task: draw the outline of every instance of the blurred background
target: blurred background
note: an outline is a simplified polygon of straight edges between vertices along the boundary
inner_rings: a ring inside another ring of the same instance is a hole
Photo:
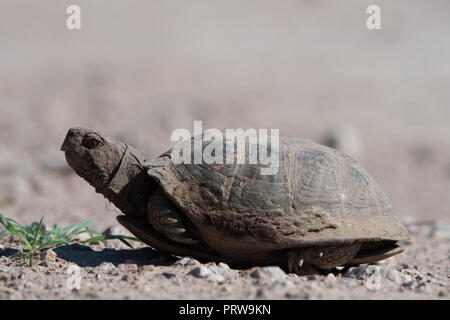
[[[281,136],[304,137],[320,143],[331,142],[353,155],[378,182],[392,201],[394,213],[404,221],[413,219],[450,222],[450,40],[450,2],[444,0],[360,1],[262,1],[217,1],[209,0],[177,1],[53,0],[39,1],[1,0],[0,9],[0,212],[23,223],[38,221],[43,215],[47,224],[63,224],[92,220],[94,228],[102,229],[115,224],[116,209],[71,171],[59,149],[68,129],[74,126],[90,127],[125,140],[150,157],[156,156],[171,147],[170,135],[175,128],[193,129],[193,120],[203,120],[203,128],[279,128]],[[369,31],[366,27],[366,9],[371,3],[381,6],[381,30]],[[81,30],[68,30],[66,9],[71,3],[81,6]]]

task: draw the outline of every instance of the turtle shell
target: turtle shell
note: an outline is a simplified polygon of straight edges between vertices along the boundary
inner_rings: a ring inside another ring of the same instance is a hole
[[[391,204],[388,198],[371,176],[366,172],[356,160],[341,152],[305,139],[291,138],[279,138],[279,171],[274,175],[261,175],[261,168],[266,167],[260,163],[249,164],[248,147],[246,151],[246,160],[244,164],[175,164],[171,157],[171,149],[149,163],[148,172],[150,177],[158,182],[170,200],[177,205],[194,225],[207,244],[223,253],[228,246],[231,250],[249,248],[260,251],[284,248],[370,241],[392,240],[393,241],[409,239],[408,233],[399,221],[391,215]],[[210,143],[204,142],[200,146],[203,151]],[[192,142],[192,155],[196,151]],[[224,142],[224,151],[228,143]]]

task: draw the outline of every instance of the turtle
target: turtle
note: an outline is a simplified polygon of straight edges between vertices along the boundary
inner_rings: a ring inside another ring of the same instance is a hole
[[[70,167],[123,213],[117,216],[118,222],[149,246],[176,256],[189,256],[202,261],[223,262],[238,266],[278,265],[293,273],[302,274],[309,268],[324,270],[380,261],[404,251],[400,244],[411,238],[403,225],[392,213],[391,202],[375,181],[362,167],[358,161],[343,152],[316,143],[308,139],[279,137],[278,149],[279,167],[275,174],[263,174],[261,169],[267,165],[260,162],[185,163],[174,161],[171,149],[150,160],[130,145],[100,132],[80,126],[69,129],[61,148]],[[197,149],[205,150],[211,142],[204,138],[200,146],[192,144],[192,153]],[[245,148],[245,160],[249,155],[249,149]]]

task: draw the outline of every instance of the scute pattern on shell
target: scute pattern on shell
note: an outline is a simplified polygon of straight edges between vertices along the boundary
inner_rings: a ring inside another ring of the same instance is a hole
[[[355,240],[401,240],[409,237],[407,232],[391,213],[390,201],[374,180],[360,165],[356,160],[341,152],[304,139],[292,138],[280,138],[280,169],[275,176],[265,176],[260,174],[261,164],[174,164],[170,158],[170,150],[149,163],[148,174],[160,183],[168,196],[187,216],[200,231],[205,230],[210,234],[215,234],[223,239],[238,238],[244,242],[260,242],[271,248],[278,248],[342,242],[351,242]],[[206,147],[210,142],[203,142],[202,149]],[[194,153],[194,145],[192,141],[192,153]]]

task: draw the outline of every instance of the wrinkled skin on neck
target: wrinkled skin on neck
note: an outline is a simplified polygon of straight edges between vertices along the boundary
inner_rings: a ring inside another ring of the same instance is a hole
[[[145,214],[148,197],[154,188],[151,188],[152,183],[146,174],[144,167],[145,158],[135,149],[116,139],[90,129],[78,127],[69,130],[63,143],[61,150],[65,152],[66,159],[70,167],[80,176],[112,202],[123,212],[130,215],[140,215]],[[144,195],[142,191],[137,192],[139,190],[146,190]]]

